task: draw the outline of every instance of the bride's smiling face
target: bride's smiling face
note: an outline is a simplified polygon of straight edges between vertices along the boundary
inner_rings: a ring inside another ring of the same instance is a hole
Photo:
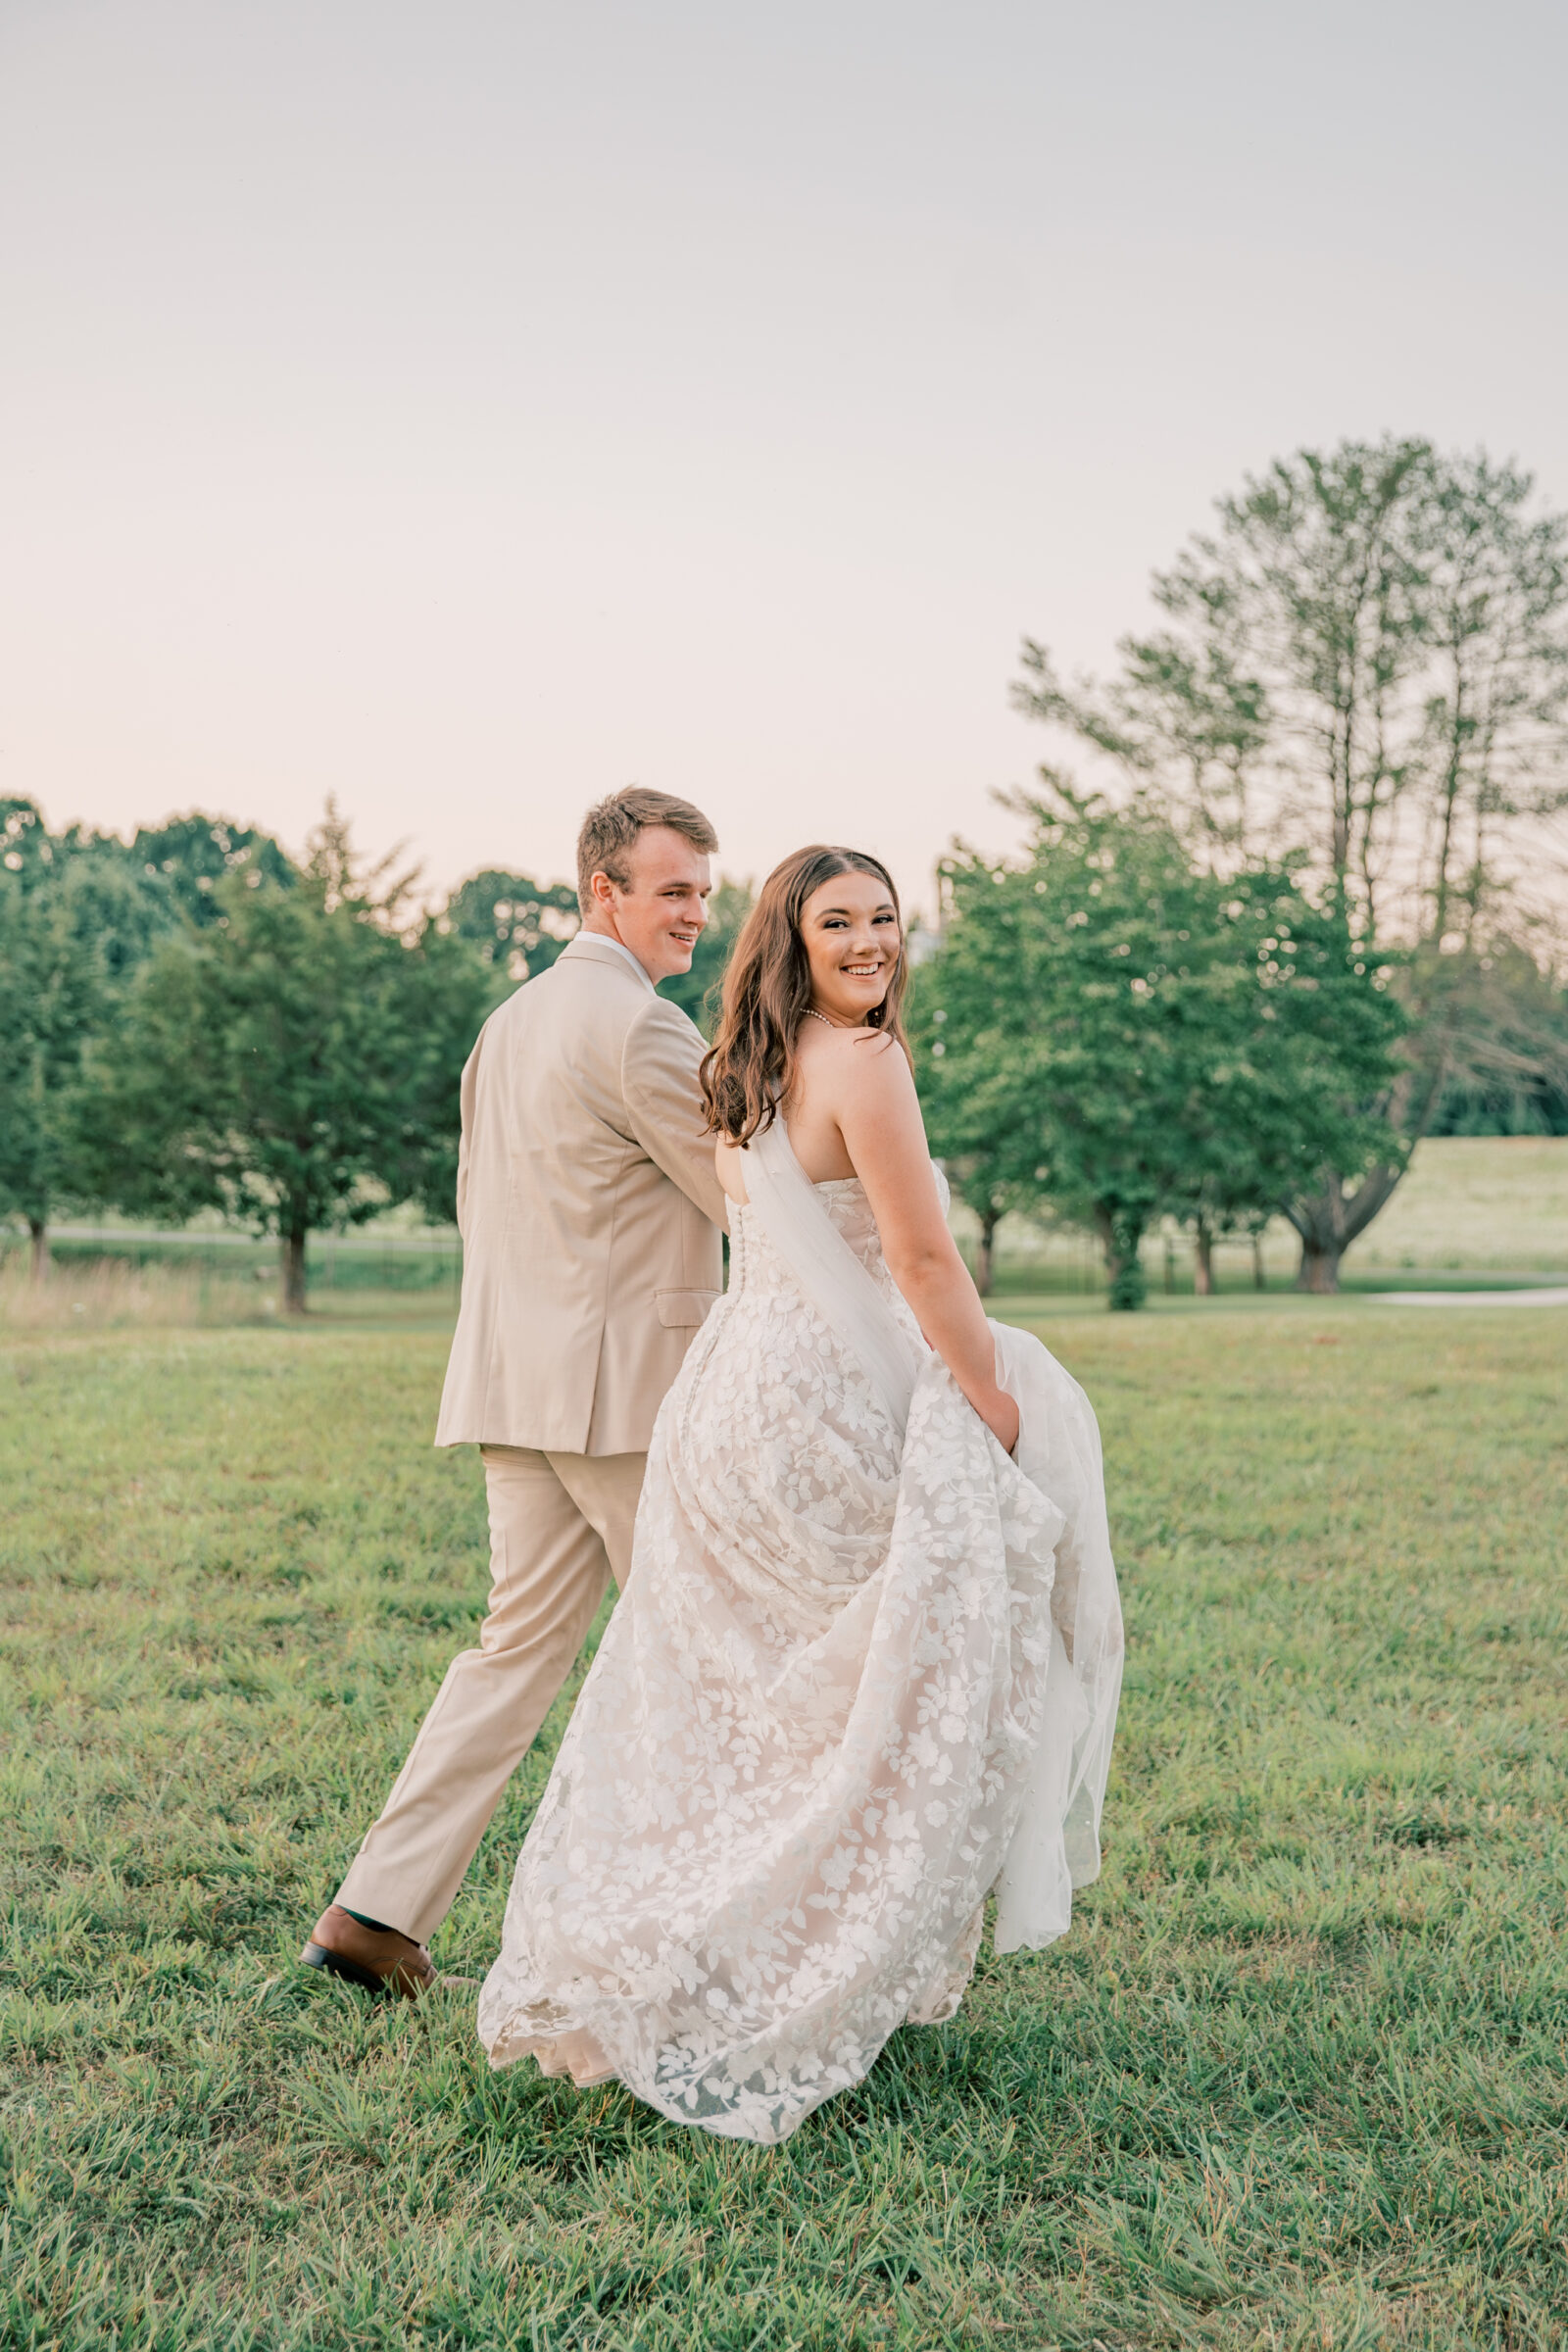
[[[812,1007],[838,1025],[857,1027],[883,1002],[903,950],[898,912],[881,880],[873,874],[851,871],[830,878],[808,899],[802,910],[800,929],[809,967]]]

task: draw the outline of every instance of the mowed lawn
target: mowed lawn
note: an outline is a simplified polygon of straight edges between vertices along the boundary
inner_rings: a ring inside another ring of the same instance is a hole
[[[862,2090],[819,2112],[783,2150],[761,2151],[668,2126],[622,2094],[486,2071],[462,1991],[413,2011],[375,2006],[294,1968],[296,1948],[376,1805],[486,1586],[479,1466],[427,1445],[446,1345],[441,1330],[197,1331],[19,1336],[0,1345],[4,2229],[0,2342],[7,2347],[553,2347],[842,2352],[869,2346],[1556,2346],[1568,2341],[1568,1843],[1564,1813],[1568,1313],[1226,1301],[1130,1318],[1059,1313],[1042,1328],[1100,1407],[1130,1638],[1105,1870],[1063,1945],[983,1965],[957,2021],[898,2034]],[[436,1956],[449,1971],[480,1976],[494,1948],[510,1868],[564,1715],[564,1698],[488,1838]]]

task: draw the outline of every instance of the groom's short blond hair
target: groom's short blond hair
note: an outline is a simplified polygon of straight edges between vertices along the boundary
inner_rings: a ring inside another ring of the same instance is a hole
[[[657,790],[632,786],[609,796],[591,808],[584,818],[577,843],[577,886],[580,911],[585,918],[592,909],[591,879],[600,870],[624,891],[631,887],[627,855],[644,829],[662,826],[676,832],[705,856],[717,851],[717,836],[710,822],[693,804]]]

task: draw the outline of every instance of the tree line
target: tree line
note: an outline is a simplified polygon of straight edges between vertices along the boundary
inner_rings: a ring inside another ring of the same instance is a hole
[[[550,964],[578,923],[575,891],[497,869],[471,876],[437,909],[417,903],[415,873],[357,859],[345,825],[332,808],[297,862],[270,835],[220,816],[195,812],[123,840],[75,826],[51,834],[35,803],[0,800],[0,1214],[26,1222],[37,1276],[48,1268],[50,1225],[63,1213],[107,1207],[174,1224],[207,1207],[278,1242],[284,1311],[304,1311],[308,1236],[350,1228],[409,1200],[443,1223],[452,1216],[459,1130],[458,1076],[482,1021],[514,985]],[[724,885],[692,973],[665,988],[695,1009],[720,970],[747,896]]]
[[[1046,1205],[1101,1236],[1114,1306],[1143,1299],[1142,1241],[1166,1216],[1188,1225],[1205,1289],[1214,1240],[1286,1215],[1301,1238],[1301,1285],[1334,1289],[1343,1252],[1391,1198],[1422,1134],[1438,1130],[1568,1132],[1568,998],[1559,975],[1554,824],[1568,803],[1568,528],[1516,469],[1392,439],[1294,455],[1243,487],[1152,584],[1159,625],[1122,640],[1110,677],[1063,682],[1046,647],[1025,640],[1017,703],[1091,762],[1087,778],[1052,760],[1010,804],[1026,829],[1020,853],[994,859],[959,842],[941,865],[938,930],[919,938],[910,1030],[934,1148],[980,1222],[983,1283],[1003,1214]],[[198,812],[122,839],[73,826],[52,834],[34,803],[0,802],[0,1214],[26,1221],[40,1275],[57,1216],[98,1204],[172,1222],[209,1206],[278,1240],[285,1308],[304,1309],[306,1240],[412,1200],[441,1221],[452,1213],[460,1067],[484,1017],[511,988],[550,964],[578,922],[574,890],[491,868],[429,908],[396,861],[365,867],[332,809],[299,860],[259,830]],[[722,882],[690,974],[663,987],[705,1025],[751,893]]]
[[[1015,703],[1102,772],[1129,840],[1163,831],[1202,882],[1267,887],[1276,869],[1338,941],[1334,971],[1290,973],[1293,990],[1339,993],[1343,1022],[1320,1022],[1321,1052],[1302,1065],[1301,1123],[1289,1175],[1254,1105],[1240,1128],[1253,1170],[1237,1198],[1233,1167],[1202,1148],[1204,1210],[1191,1208],[1196,1162],[1141,1176],[1135,1196],[1204,1223],[1281,1211],[1300,1235],[1302,1287],[1334,1290],[1343,1254],[1393,1197],[1421,1136],[1446,1123],[1563,1131],[1568,1083],[1568,1031],[1560,974],[1568,764],[1568,518],[1540,505],[1528,474],[1482,454],[1446,455],[1422,439],[1389,437],[1283,458],[1216,503],[1215,521],[1152,579],[1157,625],[1122,639],[1110,676],[1063,682],[1047,647],[1026,640]],[[1130,975],[1148,991],[1140,1021],[1121,1032],[1129,1085],[1162,1003],[1175,1028],[1183,983],[1159,956],[1142,975],[1134,948]],[[1073,1134],[1094,1116],[1048,1081],[1031,1096],[1043,1164],[1074,1158]],[[1189,1106],[1195,1146],[1234,1065],[1216,1060],[1205,1087],[1198,1057]],[[1381,1021],[1349,984],[1357,980],[1387,999]],[[1096,1222],[1136,1215],[1099,1194]],[[1073,783],[1047,767],[1043,780],[1075,806]]]

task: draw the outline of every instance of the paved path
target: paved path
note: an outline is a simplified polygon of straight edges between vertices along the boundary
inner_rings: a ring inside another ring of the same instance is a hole
[[[1541,1306],[1568,1305],[1568,1287],[1472,1291],[1416,1291],[1381,1292],[1368,1295],[1389,1303],[1428,1306]]]

